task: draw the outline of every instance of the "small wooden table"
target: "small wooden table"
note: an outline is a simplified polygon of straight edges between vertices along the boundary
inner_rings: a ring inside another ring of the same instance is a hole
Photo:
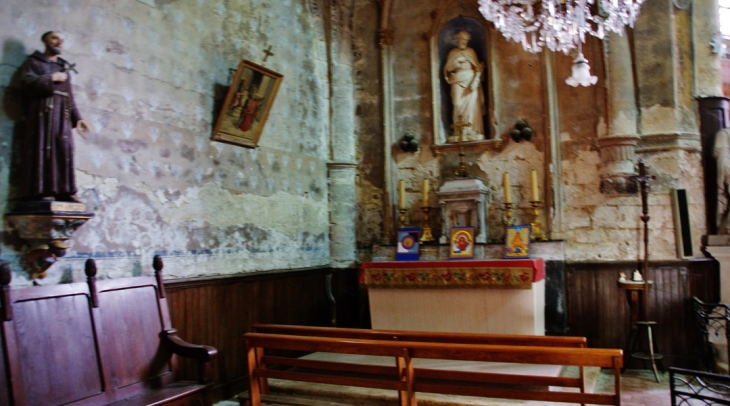
[[[645,299],[644,295],[648,294],[648,289],[653,285],[653,281],[649,280],[645,281],[637,281],[620,279],[616,282],[619,288],[626,289],[630,307],[630,316],[631,328],[626,348],[628,349],[628,355],[633,358],[651,362],[656,382],[660,382],[657,367],[657,363],[659,363],[660,369],[664,369],[661,363],[663,355],[656,353],[657,348],[652,329],[656,322],[648,320],[648,304]],[[645,327],[647,331],[647,340],[648,352],[637,351],[639,344],[639,327]],[[627,359],[624,364],[624,369],[628,367],[631,359]],[[642,321],[639,320],[639,315],[641,309],[641,317]]]

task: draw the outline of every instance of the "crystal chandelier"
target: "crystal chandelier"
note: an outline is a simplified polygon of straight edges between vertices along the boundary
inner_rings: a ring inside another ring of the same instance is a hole
[[[494,23],[496,28],[508,39],[521,43],[524,49],[530,52],[540,52],[544,46],[553,51],[561,51],[566,54],[580,43],[585,42],[586,33],[602,39],[608,31],[622,34],[624,26],[632,27],[639,13],[639,9],[644,0],[596,0],[577,0],[478,0],[480,13],[489,21]]]

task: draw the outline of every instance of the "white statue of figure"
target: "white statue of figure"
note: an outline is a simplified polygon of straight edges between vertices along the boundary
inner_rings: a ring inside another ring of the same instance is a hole
[[[718,234],[730,234],[728,227],[728,217],[730,217],[730,211],[728,204],[730,197],[730,129],[726,128],[716,132],[713,154],[716,160],[717,168],[718,203],[717,212]]]
[[[471,127],[465,127],[463,136],[465,141],[479,140],[484,139],[484,131],[483,118],[485,111],[483,91],[481,85],[481,77],[483,66],[474,50],[467,46],[471,36],[467,31],[461,31],[456,36],[457,47],[449,52],[444,68],[445,81],[451,86],[451,99],[453,106],[453,124],[464,123],[470,123]],[[449,142],[458,142],[459,134],[456,130],[453,136],[449,138]]]

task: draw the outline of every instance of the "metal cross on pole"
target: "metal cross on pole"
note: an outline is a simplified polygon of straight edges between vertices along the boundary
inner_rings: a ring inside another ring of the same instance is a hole
[[[648,196],[650,188],[650,183],[656,178],[652,175],[648,175],[644,162],[640,159],[638,164],[639,168],[639,175],[635,177],[640,186],[642,205],[642,214],[641,219],[644,224],[643,231],[644,249],[643,272],[643,312],[642,316],[643,320],[637,323],[637,329],[634,333],[638,334],[638,326],[646,327],[647,337],[648,353],[631,353],[632,357],[650,361],[651,362],[656,382],[660,382],[659,375],[657,368],[657,362],[662,360],[663,356],[655,352],[656,348],[652,331],[652,326],[656,325],[656,321],[649,321],[649,291],[651,283],[648,276],[649,265],[648,258],[649,254],[648,239],[648,224],[650,217],[648,214]],[[638,342],[634,340],[634,345]],[[637,336],[633,337],[638,340]]]
[[[649,255],[648,236],[648,224],[650,217],[648,214],[648,196],[650,189],[650,184],[655,178],[655,176],[647,174],[646,166],[642,159],[640,159],[638,164],[639,168],[639,175],[635,177],[636,181],[639,182],[640,186],[642,205],[642,214],[641,219],[644,224],[643,231],[644,253],[643,266],[642,268],[645,287],[643,308],[644,306],[644,312],[643,317],[644,321],[649,321],[648,298],[649,281],[648,274],[649,266],[648,259]]]
[[[463,144],[464,134],[464,129],[470,127],[471,127],[471,123],[461,121],[463,120],[461,114],[459,117],[459,121],[450,127],[454,129],[459,132],[459,161],[460,159],[459,167],[455,173],[457,177],[464,177],[464,178],[468,176],[466,166],[464,159],[465,156]]]

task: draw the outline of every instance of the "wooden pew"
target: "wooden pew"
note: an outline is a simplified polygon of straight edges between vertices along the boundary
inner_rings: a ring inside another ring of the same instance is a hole
[[[395,390],[399,393],[400,405],[416,405],[416,392],[422,392],[498,398],[615,405],[620,405],[620,371],[623,363],[622,350],[585,348],[585,339],[572,337],[514,336],[320,328],[298,326],[256,325],[256,332],[244,335],[247,347],[250,392],[238,398],[242,405],[258,406],[263,401],[277,401],[295,405],[310,405],[311,401],[293,398],[272,397],[268,395],[267,378]],[[413,359],[431,359],[577,366],[581,371],[579,377],[555,377],[417,368],[413,367]],[[281,356],[264,355],[264,350],[280,350],[387,356],[393,358],[393,366],[371,365],[303,359]],[[585,376],[582,369],[587,366],[614,368],[614,394],[597,394],[585,393]],[[545,390],[547,386],[581,389],[577,392]],[[510,338],[518,344],[509,344]]]
[[[155,277],[137,277],[96,281],[96,267],[93,260],[88,260],[86,266],[87,282],[9,290],[10,272],[7,266],[0,268],[1,342],[6,374],[0,384],[0,394],[6,393],[7,401],[0,399],[0,403],[18,406],[33,405],[104,405],[111,404],[138,405],[189,404],[210,405],[209,390],[212,384],[208,380],[209,361],[217,356],[216,348],[189,344],[179,338],[172,327],[161,273],[163,265],[159,257],[154,258]],[[172,375],[177,356],[193,358],[198,362],[199,377],[198,381],[180,381]]]
[[[393,330],[384,330],[341,328],[255,323],[253,327],[253,332],[306,336],[340,338],[350,338],[380,340],[457,343],[468,344],[481,344],[527,346],[587,348],[587,341],[586,337],[562,336],[507,335],[499,334],[486,334],[464,333],[432,332]]]

